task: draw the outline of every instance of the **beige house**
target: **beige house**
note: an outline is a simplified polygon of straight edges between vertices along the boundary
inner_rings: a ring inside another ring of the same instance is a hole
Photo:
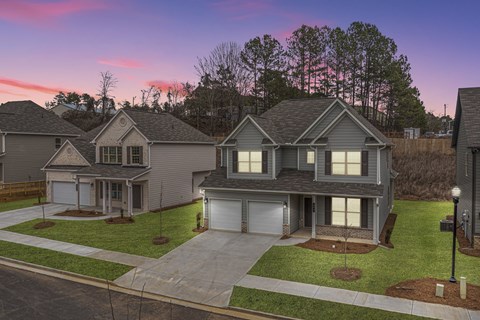
[[[112,212],[113,208],[122,209],[132,215],[134,211],[146,211],[187,203],[201,196],[198,186],[211,171],[215,169],[215,149],[214,142],[211,138],[171,115],[166,113],[156,113],[128,110],[121,110],[105,125],[91,131],[76,139],[67,140],[42,169],[47,172],[47,196],[49,202],[69,204],[76,206],[89,206],[102,207],[104,213]]]

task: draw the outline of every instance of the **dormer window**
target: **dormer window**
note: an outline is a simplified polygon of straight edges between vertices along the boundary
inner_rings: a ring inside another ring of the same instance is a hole
[[[238,151],[238,173],[262,173],[262,151]]]
[[[102,163],[111,164],[121,164],[122,162],[122,151],[121,147],[112,147],[108,146],[106,147],[100,147],[100,155],[101,161]]]

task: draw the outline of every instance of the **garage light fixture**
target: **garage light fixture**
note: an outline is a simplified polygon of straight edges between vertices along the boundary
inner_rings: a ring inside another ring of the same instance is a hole
[[[288,205],[287,201],[284,201],[283,204],[283,208],[286,209]]]
[[[204,203],[207,204],[208,204],[208,199],[206,196],[204,199]]]

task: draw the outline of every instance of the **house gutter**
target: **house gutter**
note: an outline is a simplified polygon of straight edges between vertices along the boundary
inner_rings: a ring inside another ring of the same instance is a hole
[[[272,158],[272,169],[273,167],[272,174],[272,179],[275,180],[276,180],[276,149],[277,151],[280,147],[280,145],[275,146],[277,147],[273,147]]]

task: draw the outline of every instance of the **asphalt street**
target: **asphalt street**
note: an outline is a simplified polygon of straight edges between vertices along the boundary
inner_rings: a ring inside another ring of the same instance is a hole
[[[113,316],[108,290],[11,268],[0,266],[0,319],[16,320],[25,319],[52,320],[81,319],[113,319],[117,320],[152,319],[228,320],[237,318],[214,314],[204,311],[163,302],[144,299],[140,304],[140,297],[110,291],[113,308]],[[141,317],[139,317],[140,305],[141,307]]]

